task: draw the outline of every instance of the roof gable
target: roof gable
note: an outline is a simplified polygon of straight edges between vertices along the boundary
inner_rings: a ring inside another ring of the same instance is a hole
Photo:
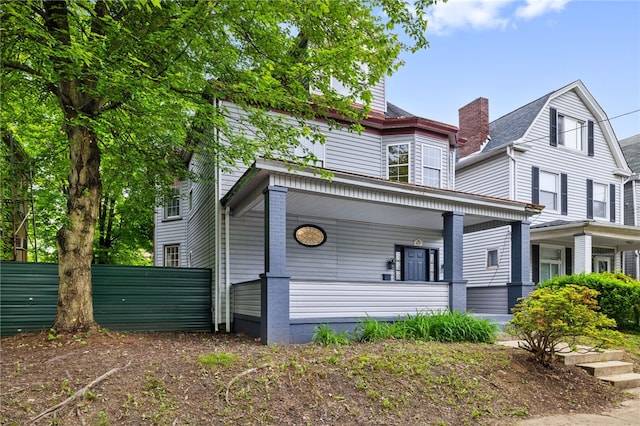
[[[621,140],[620,143],[623,153],[631,170],[636,173],[640,173],[640,134]]]

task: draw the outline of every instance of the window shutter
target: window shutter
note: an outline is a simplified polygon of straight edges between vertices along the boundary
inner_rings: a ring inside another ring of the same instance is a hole
[[[572,263],[573,260],[572,256],[572,248],[568,247],[566,248],[565,249],[565,274],[570,276],[573,272]]]
[[[587,212],[587,219],[593,219],[593,182],[591,179],[587,179],[587,201],[586,199],[587,204],[586,208]]]
[[[568,193],[567,195],[568,188],[567,190],[568,184],[568,178],[567,174],[563,173],[561,175],[561,214],[563,215],[567,215],[568,213]]]
[[[532,281],[537,284],[539,281],[539,264],[540,256],[539,245],[538,245],[533,244],[531,248],[532,250]]]
[[[610,222],[616,223],[616,188],[615,184],[610,184],[610,216]]]
[[[539,204],[539,168],[535,167],[532,167],[532,203],[537,204]]]
[[[588,150],[588,156],[594,157],[594,122],[590,120],[589,119],[587,128],[588,132],[587,138]]]
[[[554,108],[550,108],[550,132],[549,136],[550,140],[550,145],[553,146],[557,146],[557,110]]]

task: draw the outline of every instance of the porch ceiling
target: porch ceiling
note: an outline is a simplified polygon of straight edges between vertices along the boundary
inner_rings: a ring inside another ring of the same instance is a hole
[[[532,243],[568,246],[572,246],[576,235],[589,234],[592,238],[592,247],[600,247],[613,248],[619,251],[625,251],[640,250],[640,227],[629,226],[617,224],[591,221],[585,221],[554,226],[540,227],[538,228],[532,227],[531,232],[531,239]]]

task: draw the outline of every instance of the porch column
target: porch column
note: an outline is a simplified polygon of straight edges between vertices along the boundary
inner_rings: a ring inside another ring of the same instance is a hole
[[[527,297],[530,292],[534,290],[534,284],[531,280],[530,239],[530,222],[526,221],[518,221],[511,223],[511,282],[507,283],[508,291],[508,313],[511,313],[511,309],[517,304],[519,298]]]
[[[448,212],[443,214],[444,224],[444,280],[449,282],[449,309],[452,311],[458,311],[463,312],[467,310],[467,291],[466,287],[467,281],[463,279],[463,225],[464,213],[458,212]]]
[[[574,259],[573,263],[574,267],[573,273],[578,274],[583,272],[588,273],[592,273],[592,234],[584,233],[574,235]]]
[[[286,272],[286,200],[287,188],[275,186],[268,186],[264,191],[264,249],[265,271],[261,276],[261,327],[260,335],[262,344],[290,343],[289,298],[290,275]]]

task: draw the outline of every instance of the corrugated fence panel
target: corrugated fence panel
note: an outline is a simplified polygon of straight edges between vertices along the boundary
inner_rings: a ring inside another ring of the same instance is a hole
[[[211,269],[136,267],[113,265],[92,265],[93,281],[94,317],[97,323],[106,328],[122,331],[195,331],[212,329],[211,293]],[[2,262],[0,266],[0,331],[2,335],[9,335],[24,331],[35,331],[48,328],[55,321],[58,285],[58,267],[54,264],[45,264]]]

